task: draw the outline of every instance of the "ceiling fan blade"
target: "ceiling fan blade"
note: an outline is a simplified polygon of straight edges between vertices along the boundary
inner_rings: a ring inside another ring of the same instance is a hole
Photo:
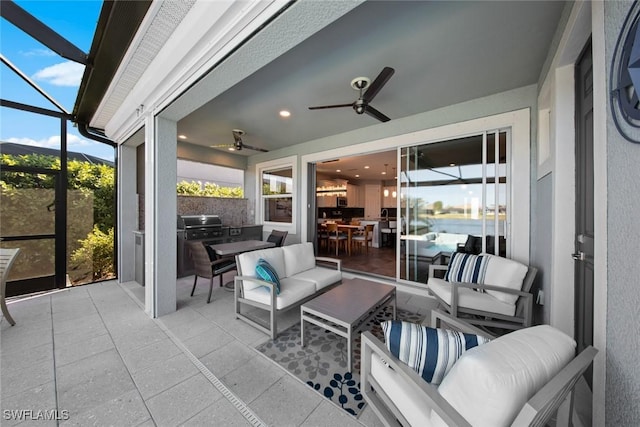
[[[307,108],[311,110],[320,109],[338,108],[345,107],[352,107],[353,105],[353,103],[349,103],[345,104],[329,105],[319,106],[309,107]]]
[[[376,78],[366,91],[362,99],[366,102],[370,102],[377,94],[387,82],[395,72],[394,68],[389,67],[385,67]]]
[[[260,148],[251,146],[244,144],[243,143],[243,148],[245,149],[249,149],[255,151],[263,152],[267,152],[270,151],[262,148]]]
[[[385,122],[390,121],[390,118],[373,107],[372,107],[368,104],[365,110],[365,113],[381,121],[381,122]]]

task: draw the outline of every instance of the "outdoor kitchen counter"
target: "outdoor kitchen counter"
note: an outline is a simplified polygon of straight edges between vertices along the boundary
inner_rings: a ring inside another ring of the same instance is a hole
[[[252,225],[246,224],[244,225],[223,225],[222,229],[223,231],[223,237],[224,243],[230,243],[238,241],[251,240],[263,240],[263,225]]]

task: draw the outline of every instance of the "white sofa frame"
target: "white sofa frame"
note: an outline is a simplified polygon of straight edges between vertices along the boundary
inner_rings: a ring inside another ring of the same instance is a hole
[[[268,334],[273,341],[277,336],[277,314],[281,312],[285,312],[302,304],[333,288],[343,282],[341,280],[325,287],[306,297],[282,309],[277,309],[276,300],[277,296],[274,283],[257,278],[253,276],[243,276],[241,265],[236,255],[236,263],[238,274],[234,279],[234,293],[235,317],[247,323]],[[268,287],[270,294],[270,304],[264,304],[248,299],[244,298],[242,282],[244,280]],[[265,326],[257,320],[242,313],[241,308],[243,304],[265,310],[269,313],[269,325]],[[335,264],[338,271],[341,271],[341,260],[327,257],[315,257],[316,263],[330,263]]]
[[[418,373],[396,358],[387,350],[386,346],[368,331],[362,333],[361,362],[361,389],[364,397],[385,426],[410,425],[382,388],[371,375],[371,357],[375,355],[382,358],[402,379],[417,386],[425,403],[435,411],[448,426],[471,427],[466,419],[440,395],[436,387],[423,380]],[[524,404],[511,426],[544,426],[557,413],[556,426],[569,426],[573,408],[573,401],[575,384],[592,362],[597,352],[595,348],[589,346],[570,362],[553,377]],[[487,332],[474,327],[439,310],[433,310],[431,320],[432,327],[441,327],[441,322],[445,322],[448,328],[490,337]]]
[[[532,326],[533,300],[533,295],[530,291],[537,273],[537,268],[529,266],[520,290],[486,284],[460,283],[451,282],[452,287],[451,300],[451,305],[439,297],[429,290],[430,295],[436,298],[439,304],[445,308],[453,317],[467,316],[462,318],[467,322],[474,325],[499,328],[513,330]],[[516,302],[516,308],[515,315],[511,316],[479,310],[468,307],[462,307],[458,305],[458,288],[493,290],[511,294],[519,296]],[[446,271],[449,267],[445,265],[429,265],[429,278],[435,277],[435,271]]]

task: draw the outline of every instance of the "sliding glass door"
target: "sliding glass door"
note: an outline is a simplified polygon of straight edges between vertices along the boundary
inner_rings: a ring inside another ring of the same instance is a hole
[[[452,140],[401,148],[399,163],[400,211],[400,224],[402,231],[399,235],[398,267],[400,279],[421,283],[425,283],[428,276],[429,265],[447,263],[452,252],[459,251],[474,253],[485,252],[505,256],[509,256],[508,233],[508,170],[510,135],[505,129]]]

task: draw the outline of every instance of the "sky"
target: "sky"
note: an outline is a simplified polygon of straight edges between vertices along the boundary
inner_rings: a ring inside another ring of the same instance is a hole
[[[3,56],[12,63],[68,111],[72,112],[85,66],[63,58],[23,32],[5,19],[0,19],[0,50]],[[89,0],[61,1],[52,0],[16,0],[17,4],[84,52],[89,52],[103,1]],[[0,112],[0,141],[52,148],[60,148],[60,120],[9,108],[1,107]],[[58,108],[19,77],[6,64],[0,63],[0,98],[7,100],[58,111]],[[112,147],[84,138],[69,121],[67,127],[68,150],[89,154],[105,159],[113,161],[114,151]]]

